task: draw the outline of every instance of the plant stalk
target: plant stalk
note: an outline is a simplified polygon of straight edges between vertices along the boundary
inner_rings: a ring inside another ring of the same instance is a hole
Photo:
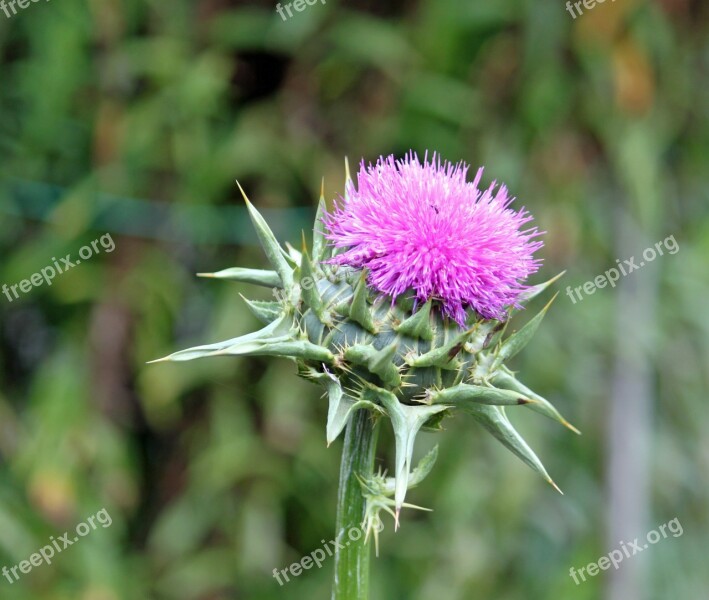
[[[366,478],[372,475],[378,431],[377,422],[369,410],[361,409],[352,414],[346,429],[341,462],[336,523],[336,538],[342,548],[337,547],[335,553],[335,573],[332,600],[368,600],[370,544],[364,541],[365,536],[362,526],[365,514],[365,502],[360,484],[356,475]]]

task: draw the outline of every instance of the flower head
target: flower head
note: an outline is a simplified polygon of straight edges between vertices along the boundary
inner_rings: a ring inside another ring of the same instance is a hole
[[[347,249],[331,258],[330,263],[369,269],[369,286],[393,299],[411,289],[418,301],[439,300],[445,313],[464,327],[467,308],[471,307],[485,318],[504,318],[506,306],[516,305],[517,297],[525,288],[522,282],[539,268],[540,260],[533,258],[533,253],[542,246],[537,228],[520,229],[533,218],[522,208],[518,212],[509,207],[513,199],[502,184],[495,192],[495,181],[483,192],[478,187],[482,174],[481,167],[472,182],[465,181],[469,165],[444,162],[434,153],[430,163],[426,154],[422,163],[413,152],[401,160],[382,156],[375,165],[362,163],[357,178],[357,187],[349,183],[346,196],[325,219],[328,240],[336,247]]]

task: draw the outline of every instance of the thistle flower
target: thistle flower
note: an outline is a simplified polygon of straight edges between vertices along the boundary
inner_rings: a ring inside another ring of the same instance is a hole
[[[405,160],[381,159],[376,165],[361,169],[356,190],[347,173],[344,200],[328,215],[322,192],[314,225],[312,248],[282,247],[259,212],[244,195],[248,212],[272,270],[234,268],[202,275],[272,287],[276,301],[244,301],[265,327],[244,336],[177,352],[161,360],[182,361],[203,357],[233,355],[263,355],[284,357],[295,361],[299,375],[323,386],[328,399],[326,439],[329,446],[346,428],[341,467],[337,528],[338,537],[349,528],[363,525],[375,540],[381,510],[392,514],[398,527],[401,507],[419,508],[405,502],[406,490],[421,483],[433,467],[438,451],[429,452],[414,469],[412,462],[415,439],[420,430],[440,431],[443,418],[460,412],[470,416],[501,443],[556,488],[542,464],[510,422],[505,411],[524,406],[575,430],[546,399],[524,386],[504,364],[529,342],[552,302],[517,331],[504,338],[510,316],[559,278],[526,288],[523,280],[539,267],[532,255],[540,246],[537,229],[519,230],[532,219],[524,210],[512,211],[506,189],[479,191],[480,171],[472,183],[465,183],[466,166],[424,160],[423,164],[412,154]],[[365,598],[367,577],[367,544],[358,542],[336,549],[335,598]],[[393,426],[396,451],[394,478],[373,471],[376,425],[386,417]]]
[[[376,164],[367,166],[362,162],[357,178],[357,189],[350,185],[347,195],[325,219],[328,230],[327,237],[334,246],[347,249],[331,259],[329,263],[368,269],[370,286],[393,300],[410,289],[420,303],[436,297],[440,302],[443,312],[465,327],[466,307],[473,307],[481,317],[503,319],[508,305],[518,306],[517,299],[525,287],[522,282],[538,269],[540,261],[531,256],[544,244],[533,239],[540,235],[536,228],[519,230],[533,219],[523,208],[517,212],[509,208],[512,200],[503,184],[495,191],[495,182],[482,192],[478,187],[484,169],[479,169],[473,182],[466,182],[468,165],[442,162],[435,152],[430,163],[425,155],[423,163],[411,152],[404,160],[396,161],[393,156],[380,158]]]

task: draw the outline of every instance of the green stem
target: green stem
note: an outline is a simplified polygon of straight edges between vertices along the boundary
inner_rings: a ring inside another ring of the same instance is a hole
[[[335,549],[335,576],[332,596],[332,600],[364,600],[368,598],[370,544],[364,542],[364,533],[362,528],[365,512],[365,503],[360,485],[355,474],[365,477],[371,476],[373,470],[378,428],[370,410],[360,409],[351,416],[346,430],[341,463],[336,524],[337,541],[344,547]],[[356,536],[359,529],[359,538],[355,540]]]

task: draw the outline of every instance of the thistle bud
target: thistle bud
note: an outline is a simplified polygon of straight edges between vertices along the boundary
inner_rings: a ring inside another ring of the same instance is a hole
[[[397,449],[393,479],[381,475],[361,481],[367,504],[366,529],[373,530],[382,509],[398,518],[408,489],[422,480],[434,464],[435,455],[427,457],[416,470],[411,465],[415,439],[421,429],[440,430],[441,419],[455,413],[466,413],[556,488],[539,459],[511,424],[505,411],[532,409],[576,431],[548,401],[519,382],[505,364],[529,342],[552,302],[513,335],[504,336],[508,318],[557,279],[529,288],[523,282],[540,267],[533,255],[542,245],[536,228],[521,229],[533,219],[523,210],[513,211],[506,187],[479,189],[482,169],[471,183],[466,181],[467,166],[426,159],[421,163],[413,153],[401,161],[383,157],[376,165],[361,165],[357,188],[348,177],[344,195],[329,214],[321,197],[313,230],[312,250],[303,242],[301,251],[282,247],[259,212],[243,194],[258,237],[272,270],[234,268],[205,275],[277,288],[277,301],[259,302],[246,300],[248,308],[266,325],[259,331],[230,340],[183,350],[160,360],[178,361],[218,355],[263,355],[288,357],[297,363],[298,374],[324,387],[329,401],[325,440],[329,446],[340,434],[354,411],[365,410],[390,420]]]

